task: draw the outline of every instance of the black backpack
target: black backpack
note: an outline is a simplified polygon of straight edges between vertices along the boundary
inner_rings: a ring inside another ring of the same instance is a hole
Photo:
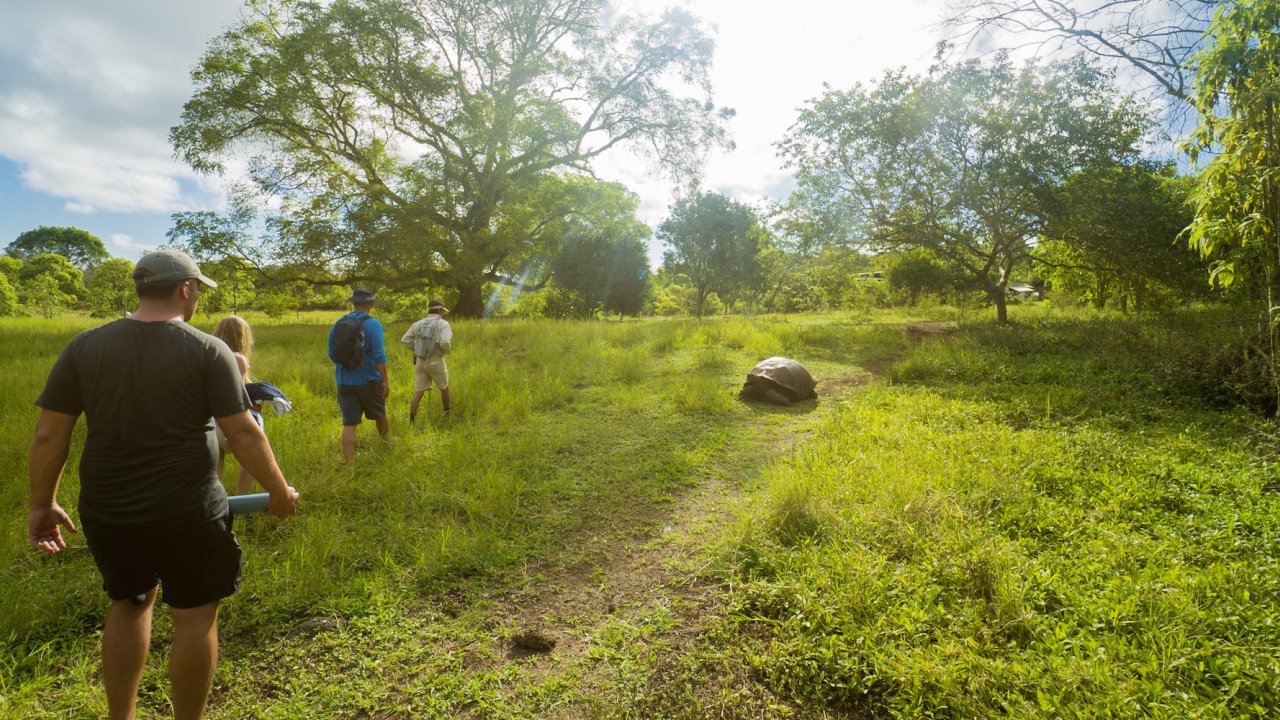
[[[365,335],[363,329],[363,323],[371,317],[367,315],[357,317],[346,315],[336,323],[333,333],[330,354],[330,359],[352,371],[364,364],[365,350]]]

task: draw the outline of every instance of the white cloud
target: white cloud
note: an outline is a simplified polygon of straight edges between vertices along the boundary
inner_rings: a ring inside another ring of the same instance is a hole
[[[129,235],[121,233],[116,233],[109,236],[110,243],[119,248],[131,250],[148,251],[158,246],[154,244],[139,242]]]
[[[110,211],[133,213],[165,213],[207,206],[218,199],[207,191],[219,185],[199,177],[173,158],[167,136],[191,90],[188,74],[211,37],[237,16],[239,0],[210,0],[196,4],[143,0],[105,4],[87,0],[62,0],[56,3],[5,3],[5,21],[0,27],[0,154],[19,165],[23,182],[31,189],[66,200],[65,209],[75,212]]]
[[[173,158],[167,137],[192,89],[188,74],[212,37],[237,18],[242,0],[205,0],[199,3],[176,3],[169,0],[123,0],[114,4],[87,0],[21,3],[5,0],[4,22],[0,24],[0,154],[21,166],[23,182],[30,188],[65,201],[64,208],[74,212],[168,213],[221,206],[223,179],[198,175]],[[936,38],[922,27],[933,21],[943,0],[900,0],[891,3],[835,2],[828,0],[684,0],[682,4],[716,30],[717,48],[712,74],[717,103],[738,110],[730,126],[737,148],[711,157],[702,184],[754,203],[787,190],[791,178],[777,158],[773,144],[782,138],[801,105],[821,92],[823,81],[840,88],[876,77],[887,67],[922,64],[929,57]],[[600,176],[621,181],[640,195],[640,216],[652,225],[664,218],[677,188],[639,160],[618,152],[597,165]],[[621,7],[656,15],[678,0],[616,0]]]
[[[69,201],[64,204],[64,209],[68,212],[87,215],[95,212],[97,210],[91,204]]]

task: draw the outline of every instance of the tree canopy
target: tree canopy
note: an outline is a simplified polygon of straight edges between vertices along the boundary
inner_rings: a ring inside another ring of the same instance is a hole
[[[588,171],[592,160],[620,145],[642,152],[673,174],[691,174],[708,147],[725,142],[723,123],[729,113],[712,105],[707,72],[714,45],[691,14],[672,9],[654,22],[614,16],[597,0],[508,0],[497,4],[466,0],[338,0],[332,3],[267,0],[254,3],[245,19],[214,40],[192,76],[197,88],[170,137],[180,157],[202,172],[218,172],[239,149],[251,153],[250,173],[259,191],[284,201],[270,224],[276,259],[335,270],[341,282],[378,277],[391,283],[412,279],[457,289],[456,313],[473,316],[483,309],[482,283],[497,279],[535,244],[528,231],[555,217],[560,207],[538,207],[548,184],[568,171]]]
[[[799,199],[812,213],[837,218],[825,224],[842,228],[846,241],[884,250],[918,247],[964,270],[986,291],[1002,323],[1006,320],[1005,291],[1013,270],[1028,257],[1034,239],[1041,233],[1062,184],[1082,168],[1133,160],[1146,124],[1131,102],[1117,96],[1108,74],[1081,60],[1044,66],[1016,67],[1002,54],[992,60],[937,65],[922,77],[891,70],[872,89],[830,90],[806,107],[781,146],[782,154],[796,171]]]
[[[754,284],[759,272],[759,255],[764,248],[767,235],[762,223],[754,210],[719,193],[696,191],[677,201],[667,219],[659,226],[657,237],[671,248],[664,254],[664,265],[669,271],[687,276],[695,289],[694,311],[699,317],[704,313],[708,297],[715,292],[723,299]]]
[[[649,281],[648,257],[645,242],[651,230],[636,218],[637,198],[619,184],[594,182],[581,177],[578,199],[559,222],[563,226],[556,230],[558,250],[551,261],[549,268],[554,285],[573,293],[580,302],[580,315],[588,316],[598,311],[632,315],[639,313]]]
[[[1069,291],[1101,308],[1112,302],[1121,308],[1143,310],[1154,302],[1166,304],[1202,295],[1207,290],[1205,265],[1178,238],[1191,219],[1188,179],[1176,176],[1172,167],[1141,164],[1091,167],[1068,179],[1062,189],[1062,196],[1044,231],[1045,241],[1037,247],[1035,255],[1041,273],[1051,280],[1056,289]]]
[[[102,241],[94,235],[80,228],[68,227],[39,226],[39,228],[21,233],[6,249],[6,254],[24,260],[46,253],[61,255],[83,270],[93,267],[111,257]]]
[[[95,316],[124,316],[134,305],[136,301],[135,285],[132,278],[134,263],[126,258],[109,258],[96,267],[85,283],[90,311]]]

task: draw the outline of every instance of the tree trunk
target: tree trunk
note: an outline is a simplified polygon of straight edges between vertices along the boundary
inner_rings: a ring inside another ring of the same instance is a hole
[[[993,300],[995,304],[997,315],[997,322],[1002,325],[1008,323],[1007,312],[1007,299],[1002,288],[993,294]]]
[[[458,298],[451,312],[455,317],[470,318],[478,318],[483,316],[485,308],[483,293],[483,282],[479,280],[461,283],[457,286]]]

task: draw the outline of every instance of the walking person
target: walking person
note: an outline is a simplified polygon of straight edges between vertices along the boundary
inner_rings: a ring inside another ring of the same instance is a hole
[[[386,410],[386,401],[389,395],[389,380],[384,342],[384,331],[381,322],[369,314],[377,301],[369,288],[357,288],[346,301],[353,305],[353,310],[334,323],[329,336],[329,357],[334,363],[339,407],[342,415],[343,428],[341,440],[344,462],[349,464],[354,457],[357,435],[357,426],[366,418],[373,420],[381,437],[387,438],[389,431],[389,421]]]
[[[249,413],[251,404],[232,352],[223,342],[188,325],[197,305],[201,285],[216,287],[189,256],[164,248],[141,257],[133,274],[139,307],[133,315],[78,334],[60,353],[35,404],[41,408],[30,449],[28,535],[33,548],[53,555],[67,547],[61,531],[77,529],[56,498],[77,418],[85,414],[87,430],[80,462],[79,517],[110,602],[102,638],[103,673],[110,719],[123,720],[135,717],[137,693],[149,648],[153,610],[157,597],[168,607],[174,628],[168,663],[174,718],[184,720],[203,718],[217,660],[217,611],[219,601],[237,591],[242,573],[242,552],[232,531],[226,495],[216,474],[215,424],[227,437],[229,449],[269,492],[268,514],[283,518],[295,513],[299,494],[285,482],[264,433]]]
[[[410,408],[410,424],[414,423],[423,396],[431,390],[433,382],[439,387],[442,403],[443,412],[447,418],[451,408],[447,367],[444,358],[451,350],[452,333],[450,324],[442,317],[449,311],[440,300],[430,300],[428,308],[428,315],[412,325],[400,341],[414,354],[415,389]]]
[[[219,320],[214,329],[213,335],[227,344],[232,351],[244,385],[248,387],[250,383],[250,365],[248,357],[252,350],[253,338],[251,329],[247,321],[236,315],[228,315]],[[241,465],[237,478],[236,494],[245,494],[250,492],[255,481],[251,473]],[[219,430],[217,436],[219,447],[217,466],[217,473],[220,478],[223,474],[226,453],[228,448],[226,436]],[[263,427],[262,405],[255,401],[250,409],[250,413],[259,426]]]

